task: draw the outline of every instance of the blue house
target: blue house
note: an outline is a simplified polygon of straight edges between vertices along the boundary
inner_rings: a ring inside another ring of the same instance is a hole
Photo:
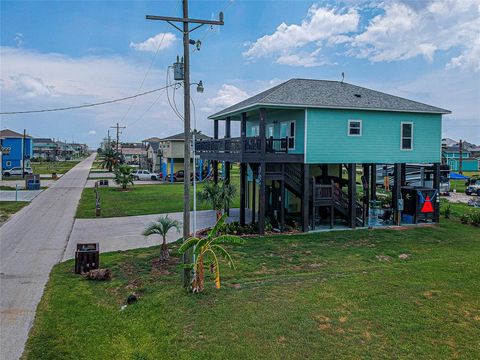
[[[429,195],[422,194],[420,200],[437,203],[440,178],[442,115],[451,113],[444,109],[342,82],[304,79],[292,79],[210,116],[214,123],[214,139],[197,141],[196,148],[201,158],[214,161],[214,180],[218,181],[218,162],[226,162],[225,181],[229,181],[230,163],[240,163],[240,222],[245,223],[245,208],[252,210],[252,221],[258,221],[259,231],[263,235],[267,220],[283,231],[288,216],[300,223],[305,232],[314,229],[327,218],[332,228],[340,218],[349,227],[366,226],[371,204],[377,199],[376,182],[377,167],[388,164],[393,165],[393,185],[391,208],[393,223],[400,224],[403,215],[411,210],[403,209],[403,200],[412,197],[403,192],[415,191],[406,187],[406,164],[425,164],[425,172],[432,185]],[[231,122],[240,123],[240,138],[231,137]],[[225,122],[225,139],[218,139],[219,121]],[[438,221],[438,206],[433,206],[432,220]],[[361,187],[362,196],[357,196]]]
[[[30,166],[30,160],[33,156],[32,138],[27,135],[25,137],[21,134],[11,130],[6,129],[0,131],[0,141],[2,148],[2,171],[16,167],[22,167],[24,160],[25,162],[25,167]]]

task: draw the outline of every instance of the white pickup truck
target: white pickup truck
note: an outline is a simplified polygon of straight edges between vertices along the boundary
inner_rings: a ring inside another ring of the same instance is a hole
[[[147,170],[135,170],[131,172],[133,173],[132,174],[136,180],[158,180],[162,178],[161,174],[153,173]]]
[[[22,176],[22,172],[23,170],[25,175],[26,175],[34,173],[33,172],[31,167],[25,167],[25,169],[22,169],[22,167],[14,167],[10,169],[8,169],[3,171],[3,176],[7,177],[12,176]]]

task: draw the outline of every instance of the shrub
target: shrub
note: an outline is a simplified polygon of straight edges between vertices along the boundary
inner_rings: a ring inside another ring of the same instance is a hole
[[[450,204],[448,205],[447,206],[444,211],[444,215],[446,219],[450,219],[451,212],[451,208]]]
[[[470,223],[475,226],[480,226],[480,211],[475,211],[471,213],[470,214]]]
[[[464,224],[468,224],[470,218],[468,213],[463,213],[460,218],[461,223]]]

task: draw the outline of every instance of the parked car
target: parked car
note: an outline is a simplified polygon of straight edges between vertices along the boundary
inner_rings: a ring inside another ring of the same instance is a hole
[[[176,182],[183,182],[184,180],[185,175],[184,174],[184,170],[179,170],[173,174],[173,181]],[[165,181],[171,181],[171,174],[167,175]],[[191,173],[190,176],[190,180],[193,181],[193,173]],[[196,174],[196,178],[198,182],[199,179],[199,174]]]
[[[475,183],[469,185],[465,190],[466,195],[470,195],[475,194],[480,197],[480,180],[476,180]]]
[[[136,170],[132,171],[132,174],[136,180],[158,180],[162,178],[162,174],[160,173],[153,173],[147,170]]]
[[[25,169],[22,169],[22,167],[14,167],[10,169],[8,169],[3,171],[3,176],[7,177],[12,176],[22,176],[22,171],[24,171],[24,175],[32,174],[33,172],[32,168],[30,167],[25,167]]]

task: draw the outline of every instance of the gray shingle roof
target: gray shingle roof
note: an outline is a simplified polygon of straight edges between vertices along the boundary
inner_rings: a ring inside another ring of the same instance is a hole
[[[208,118],[215,119],[221,119],[228,115],[232,115],[242,110],[259,106],[274,106],[324,108],[330,108],[397,111],[404,112],[419,112],[426,113],[447,114],[451,111],[377,91],[343,82],[335,81],[304,79],[292,79],[249,98],[212,115]]]
[[[161,139],[161,141],[183,141],[184,139],[184,132],[177,134]],[[204,134],[196,132],[195,135],[197,140],[211,139],[212,138]]]

